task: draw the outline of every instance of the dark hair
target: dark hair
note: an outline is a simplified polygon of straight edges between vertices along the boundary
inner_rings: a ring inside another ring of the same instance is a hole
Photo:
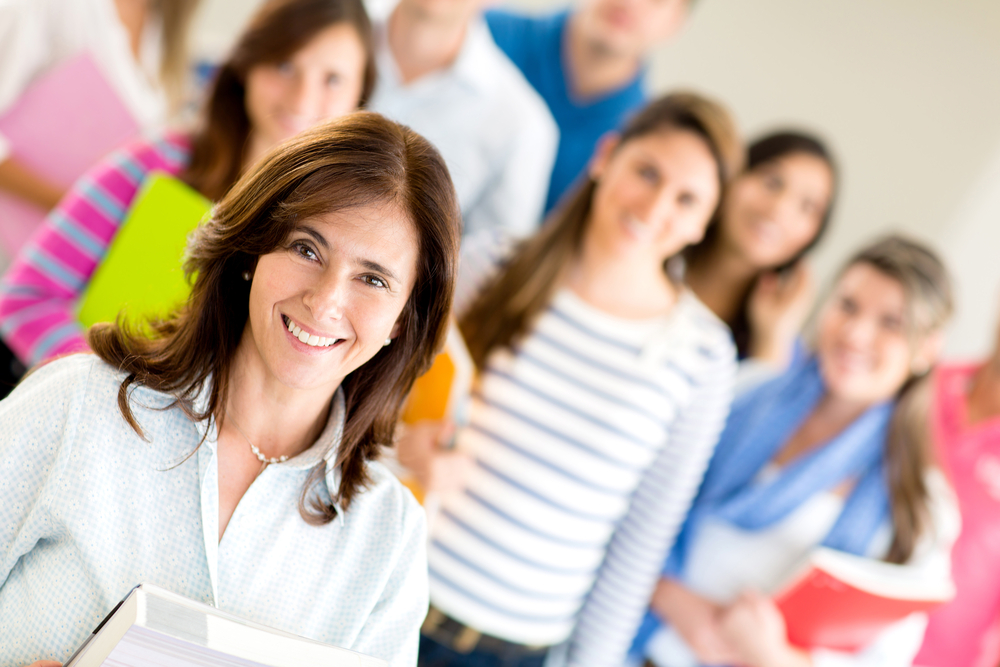
[[[390,443],[401,406],[414,380],[428,368],[445,337],[453,293],[461,224],[455,193],[443,160],[430,143],[411,130],[373,113],[357,112],[302,133],[272,151],[241,179],[215,208],[211,220],[197,228],[189,245],[185,271],[194,281],[188,302],[164,320],[151,322],[152,338],[115,324],[96,324],[89,332],[89,345],[100,358],[128,373],[119,390],[118,403],[123,416],[137,433],[143,433],[129,406],[130,386],[140,385],[173,395],[174,403],[194,421],[218,419],[226,401],[231,365],[247,322],[250,285],[240,274],[254,266],[258,257],[280,248],[298,220],[354,207],[382,204],[398,206],[415,226],[420,243],[416,282],[399,319],[399,332],[393,343],[345,378],[341,385],[346,403],[346,421],[336,460],[342,479],[335,498],[345,509],[367,481],[365,462],[376,455],[380,445]],[[334,516],[334,508],[307,497],[312,486],[324,478],[322,465],[314,470],[302,492],[300,510],[308,522],[325,523]],[[208,399],[204,412],[195,412],[194,400],[206,386]]]
[[[257,11],[226,61],[218,69],[208,98],[201,127],[193,137],[190,163],[181,176],[182,180],[212,200],[220,199],[237,179],[242,169],[251,126],[245,107],[245,84],[248,73],[255,66],[280,62],[302,48],[322,30],[339,23],[347,23],[355,28],[365,50],[365,67],[362,92],[359,105],[363,107],[375,85],[376,71],[370,21],[361,0],[269,0]]]
[[[508,346],[529,327],[531,322],[549,303],[563,271],[578,253],[590,219],[590,209],[597,182],[588,176],[553,213],[540,231],[521,245],[503,271],[489,283],[461,319],[460,325],[473,360],[481,367],[493,348]],[[692,93],[673,93],[651,102],[630,121],[621,136],[618,148],[632,140],[666,130],[689,131],[702,138],[715,160],[721,193],[742,164],[742,145],[732,119],[726,109],[714,101]]]
[[[796,263],[818,243],[824,235],[833,212],[838,186],[838,169],[835,159],[824,143],[818,138],[812,135],[787,130],[769,134],[750,144],[748,151],[747,171],[751,171],[759,166],[793,154],[804,154],[813,156],[825,162],[831,172],[832,180],[831,195],[825,211],[820,220],[820,225],[815,235],[798,253],[777,269],[782,270],[788,268]]]
[[[781,265],[769,268],[780,272],[789,269],[799,261],[818,243],[825,233],[832,214],[838,187],[838,168],[834,157],[825,144],[816,136],[792,130],[782,130],[765,135],[748,146],[745,174],[789,155],[802,154],[814,156],[824,161],[830,169],[833,184],[831,196],[820,222],[820,226],[811,240],[793,256]],[[728,322],[740,359],[748,356],[751,343],[751,334],[747,311],[752,285],[745,295],[732,321]],[[705,257],[718,241],[722,207],[720,207],[711,221],[701,242],[688,248],[684,255],[689,263],[694,263]]]
[[[929,412],[930,368],[916,370],[906,381],[898,392],[886,439],[884,457],[894,534],[886,561],[897,563],[905,563],[912,554],[919,536],[927,530],[930,519],[926,473],[933,461],[927,416]],[[890,235],[864,248],[850,259],[840,275],[856,264],[865,264],[900,283],[906,298],[906,329],[914,347],[923,338],[942,329],[953,311],[953,298],[950,278],[942,261],[926,246],[898,235]]]

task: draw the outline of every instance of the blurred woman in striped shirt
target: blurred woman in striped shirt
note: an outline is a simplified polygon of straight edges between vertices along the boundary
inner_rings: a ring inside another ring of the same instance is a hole
[[[430,422],[410,428],[401,440],[399,456],[441,498],[441,509],[431,528],[429,552],[431,607],[421,645],[421,665],[538,665],[559,644],[571,664],[621,665],[663,560],[696,492],[728,410],[735,367],[734,348],[726,328],[676,277],[670,259],[702,238],[729,177],[738,170],[742,148],[728,113],[715,103],[693,94],[673,94],[655,101],[633,119],[621,136],[605,138],[594,157],[587,180],[538,234],[519,245],[507,259],[483,250],[482,239],[467,239],[456,304],[462,332],[480,372],[467,423],[457,434],[454,454],[437,446],[448,427]],[[461,476],[442,472],[458,460]]]

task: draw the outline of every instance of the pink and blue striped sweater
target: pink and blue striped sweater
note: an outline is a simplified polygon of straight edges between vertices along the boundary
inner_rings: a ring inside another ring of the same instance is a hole
[[[187,165],[190,158],[190,141],[188,135],[172,133],[150,141],[138,141],[118,150],[93,167],[75,183],[34,236],[21,250],[0,284],[0,336],[23,362],[29,366],[65,353],[87,349],[82,328],[75,316],[76,304],[98,266],[104,258],[142,183],[151,171],[161,171],[176,177]]]

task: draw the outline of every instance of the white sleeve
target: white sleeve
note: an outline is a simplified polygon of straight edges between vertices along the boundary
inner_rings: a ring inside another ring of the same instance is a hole
[[[482,230],[501,230],[514,237],[529,236],[540,225],[558,143],[558,129],[548,110],[540,99],[531,98],[511,126],[510,146],[503,156],[501,164],[494,165],[494,177],[487,185],[481,197],[467,211],[463,211],[465,227],[471,234]]]
[[[491,281],[502,268],[504,262],[514,251],[517,241],[500,230],[483,230],[465,238],[462,243],[452,312],[460,319],[482,291],[487,283]]]
[[[693,394],[671,429],[667,444],[638,486],[628,512],[615,532],[596,582],[582,610],[570,641],[567,657],[569,665],[619,667],[625,663],[627,654],[649,604],[650,598],[666,558],[698,489],[726,419],[731,401],[735,363],[730,349],[729,354],[720,356],[695,386]]]

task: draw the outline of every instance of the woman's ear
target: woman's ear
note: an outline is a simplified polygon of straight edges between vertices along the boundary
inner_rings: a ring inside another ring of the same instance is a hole
[[[615,132],[607,132],[600,139],[588,166],[588,175],[595,181],[600,179],[606,169],[612,155],[621,142],[621,136]]]

